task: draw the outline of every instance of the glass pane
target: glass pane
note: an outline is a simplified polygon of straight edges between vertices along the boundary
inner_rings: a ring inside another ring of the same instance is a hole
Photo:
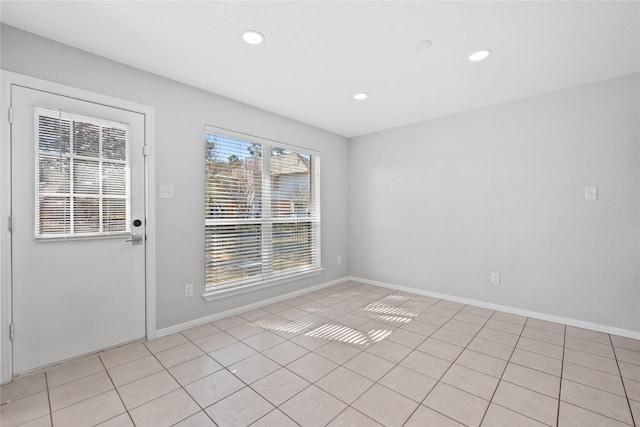
[[[126,130],[117,128],[109,128],[105,127],[103,130],[103,157],[105,158],[117,160],[126,160],[127,156],[126,155]]]
[[[274,271],[282,271],[311,265],[313,260],[312,255],[312,223],[279,223],[273,225],[273,253]]]
[[[232,225],[206,226],[205,234],[206,256],[206,282],[210,285],[215,285],[262,274],[262,265],[261,242],[262,238],[261,225],[257,224],[250,225]]]
[[[205,199],[205,217],[210,218],[222,219],[231,218],[260,218],[262,201],[262,146],[244,141],[213,134],[206,132],[205,137],[206,158]]]
[[[112,232],[127,231],[126,199],[103,199],[103,232]]]
[[[47,234],[66,234],[70,232],[70,201],[69,197],[58,197],[40,196],[38,207],[39,211],[38,234],[44,235]]]
[[[39,218],[36,225],[38,236],[54,235],[60,237],[77,234],[97,234],[129,230],[128,218],[129,206],[127,182],[129,178],[128,151],[127,140],[128,130],[119,124],[97,118],[76,116],[66,113],[37,107],[35,111],[38,133],[36,137],[38,168],[36,201]]]
[[[38,117],[38,146],[39,150],[55,153],[69,154],[70,126],[70,122],[64,119],[40,115]]]
[[[103,194],[108,195],[119,195],[126,196],[126,164],[103,162]]]
[[[40,193],[69,193],[69,158],[64,158],[40,155],[39,158],[39,165],[38,188]]]
[[[84,233],[94,233],[100,231],[99,212],[99,198],[74,198],[74,232],[79,234]]]
[[[73,124],[73,154],[91,157],[99,158],[99,126],[90,123],[74,121]]]
[[[273,217],[310,217],[311,186],[311,162],[310,155],[272,147],[270,160],[271,196],[271,213]]]
[[[99,162],[95,161],[75,159],[73,164],[74,166],[74,194],[99,194]]]

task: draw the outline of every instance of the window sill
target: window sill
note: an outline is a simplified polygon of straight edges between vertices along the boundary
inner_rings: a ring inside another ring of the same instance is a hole
[[[201,297],[207,301],[212,301],[250,292],[263,289],[270,287],[279,285],[293,281],[315,276],[320,275],[324,269],[320,267],[306,272],[282,277],[275,278],[257,283],[242,286],[235,288],[219,290],[213,290],[205,292]]]

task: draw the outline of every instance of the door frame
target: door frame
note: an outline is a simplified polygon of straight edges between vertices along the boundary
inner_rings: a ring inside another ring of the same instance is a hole
[[[9,331],[13,316],[12,309],[12,271],[11,234],[9,230],[9,217],[12,211],[11,200],[11,129],[9,113],[11,102],[11,93],[12,85],[17,85],[126,110],[144,115],[144,144],[148,149],[148,153],[144,158],[144,203],[146,226],[145,275],[145,326],[146,338],[150,340],[156,337],[156,241],[155,210],[155,161],[154,138],[154,108],[149,106],[24,75],[0,69],[0,78],[2,93],[0,117],[0,280],[0,362],[0,385],[10,382],[13,376],[13,349]]]

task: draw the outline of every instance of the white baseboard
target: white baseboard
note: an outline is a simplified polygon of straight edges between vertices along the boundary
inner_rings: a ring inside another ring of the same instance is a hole
[[[161,329],[156,331],[156,337],[158,338],[182,331],[194,327],[240,313],[252,310],[275,303],[291,298],[341,283],[350,280],[346,277],[299,290],[285,294],[276,297],[250,304],[238,307],[233,309],[203,317]]]
[[[255,309],[324,288],[348,281],[353,281],[417,294],[435,298],[442,299],[523,316],[601,332],[640,340],[640,332],[589,322],[542,313],[461,297],[428,291],[416,288],[398,285],[352,276],[345,277],[303,289],[251,304],[246,305],[165,328],[157,330],[156,334],[158,338],[230,316]]]
[[[417,294],[435,298],[447,300],[480,307],[538,319],[596,331],[635,339],[640,339],[640,332],[636,331],[613,327],[605,325],[557,316],[506,306],[445,294],[437,293],[415,288],[371,280],[357,277],[350,276],[346,279],[353,281]]]

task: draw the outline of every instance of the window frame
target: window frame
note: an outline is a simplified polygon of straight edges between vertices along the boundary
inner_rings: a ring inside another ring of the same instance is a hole
[[[130,236],[131,232],[131,176],[130,129],[128,124],[36,105],[33,110],[34,124],[34,159],[35,163],[34,196],[34,239],[39,242],[67,240],[118,238]],[[68,233],[45,234],[40,231],[40,195],[51,197],[68,197],[70,201],[69,208],[69,218],[70,230],[74,230],[74,198],[97,199],[99,204],[98,213],[99,217],[98,225],[101,230],[104,225],[102,208],[104,200],[123,200],[125,204],[125,230],[119,231],[105,231],[78,233],[69,231]],[[55,118],[56,114],[58,118],[70,121],[70,132],[73,133],[73,122],[79,122],[91,124],[99,127],[99,149],[97,157],[74,154],[70,145],[68,153],[58,152],[48,153],[40,150],[39,140],[40,136],[39,117],[43,116]],[[43,155],[50,158],[69,159],[69,183],[68,193],[49,193],[40,191],[40,160]],[[74,169],[71,164],[79,160],[98,162],[98,193],[91,195],[74,192]],[[102,147],[102,132],[103,128],[119,129],[125,131],[125,160],[104,158]],[[104,163],[124,165],[124,175],[125,195],[104,194],[103,171]]]
[[[321,178],[320,171],[321,159],[318,151],[256,136],[213,126],[205,125],[204,134],[210,133],[224,137],[235,139],[252,144],[261,144],[263,153],[270,153],[271,148],[279,148],[309,155],[311,168],[310,177],[310,200],[311,216],[299,218],[293,217],[273,217],[271,206],[271,181],[270,155],[262,155],[262,170],[261,213],[260,218],[213,219],[205,217],[204,221],[205,247],[205,291],[202,296],[205,300],[210,301],[260,289],[321,274],[323,270],[321,258],[321,213],[320,192]],[[274,225],[283,223],[311,223],[311,252],[313,260],[309,266],[304,268],[279,272],[272,272],[273,260],[269,270],[258,275],[226,282],[216,285],[206,283],[206,262],[207,250],[206,227],[213,225],[242,225],[259,224],[262,229],[261,249],[264,257],[265,249],[272,253],[271,231]],[[207,175],[204,179],[206,195]],[[205,169],[207,160],[205,156]]]

